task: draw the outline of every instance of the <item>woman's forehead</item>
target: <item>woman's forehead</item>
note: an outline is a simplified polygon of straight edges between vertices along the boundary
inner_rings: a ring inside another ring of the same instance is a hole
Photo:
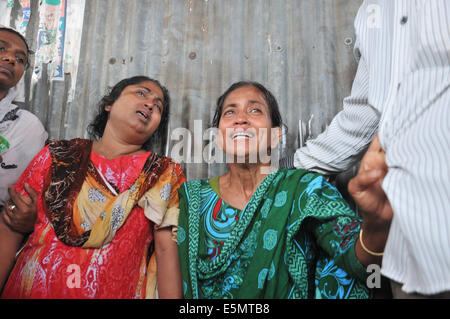
[[[224,105],[225,105],[230,101],[237,99],[244,99],[253,100],[258,102],[262,102],[265,105],[267,105],[264,95],[258,88],[257,88],[253,86],[250,85],[242,87],[236,89],[229,93],[227,97],[225,98]]]
[[[146,81],[136,84],[130,85],[126,88],[131,88],[129,89],[136,88],[140,88],[153,93],[157,95],[162,99],[160,100],[164,100],[164,95],[162,90],[159,85],[151,81]]]

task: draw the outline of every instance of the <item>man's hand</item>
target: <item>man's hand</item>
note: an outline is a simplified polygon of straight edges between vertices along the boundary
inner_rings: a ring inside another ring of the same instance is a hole
[[[8,189],[11,200],[14,204],[13,206],[5,205],[4,213],[0,215],[6,225],[14,231],[23,234],[27,234],[33,232],[35,223],[37,218],[37,209],[36,205],[39,195],[31,186],[25,183],[24,188],[29,197],[20,195],[11,185]]]
[[[385,153],[382,149],[377,135],[372,142],[363,158],[357,175],[349,181],[348,189],[359,208],[360,208],[365,227],[372,228],[377,231],[389,227],[393,214],[392,208],[387,197],[382,188],[382,183],[388,171],[388,168],[385,161]]]

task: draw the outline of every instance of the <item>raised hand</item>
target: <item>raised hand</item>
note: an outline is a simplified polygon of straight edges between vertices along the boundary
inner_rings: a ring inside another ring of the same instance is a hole
[[[360,209],[362,217],[366,226],[379,230],[389,226],[393,216],[392,208],[387,197],[382,188],[382,183],[388,171],[388,168],[385,161],[385,153],[382,149],[377,135],[372,142],[363,158],[357,175],[349,181],[348,189],[353,198]]]
[[[19,194],[11,185],[8,189],[11,198],[5,206],[4,212],[1,217],[6,225],[14,231],[23,234],[27,234],[33,232],[35,223],[37,218],[37,211],[36,204],[39,194],[29,185],[25,182],[24,189],[30,197]]]

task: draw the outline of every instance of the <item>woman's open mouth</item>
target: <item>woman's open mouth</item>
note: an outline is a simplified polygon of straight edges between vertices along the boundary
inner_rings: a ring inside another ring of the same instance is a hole
[[[150,117],[150,115],[145,112],[139,110],[139,111],[136,112],[142,120],[146,122],[149,121]]]
[[[231,136],[230,136],[232,140],[247,139],[253,138],[256,135],[252,132],[246,131],[239,131],[231,134]]]

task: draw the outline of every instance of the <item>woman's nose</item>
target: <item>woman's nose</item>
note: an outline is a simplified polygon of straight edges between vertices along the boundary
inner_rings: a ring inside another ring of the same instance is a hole
[[[244,124],[248,123],[248,120],[247,113],[243,111],[237,112],[235,120],[236,124]]]
[[[150,102],[148,102],[143,105],[152,112],[154,107],[154,103]]]

